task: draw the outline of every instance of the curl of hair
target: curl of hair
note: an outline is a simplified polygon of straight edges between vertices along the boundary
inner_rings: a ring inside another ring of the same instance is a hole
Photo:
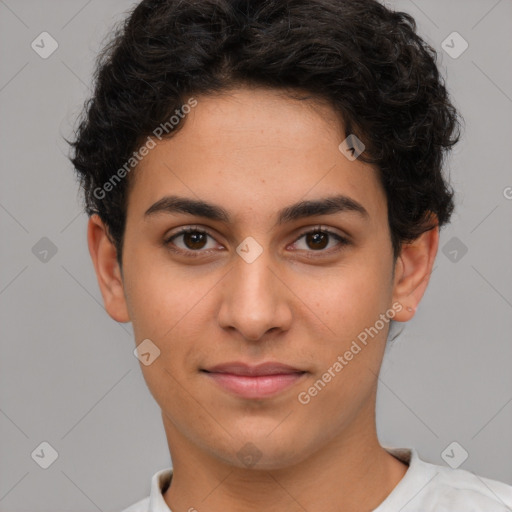
[[[377,166],[387,198],[392,247],[396,258],[402,244],[413,240],[426,231],[449,221],[453,208],[453,193],[442,172],[445,153],[460,139],[459,115],[452,104],[436,63],[437,52],[417,34],[415,21],[408,13],[391,11],[375,0],[142,0],[116,30],[97,59],[93,97],[86,102],[75,137],[71,159],[83,189],[87,214],[97,213],[106,225],[117,250],[120,263],[130,178],[124,179],[100,200],[95,194],[130,157],[140,142],[184,104],[190,96],[219,93],[237,86],[253,85],[279,89],[327,101],[340,116],[346,135],[355,134],[367,147],[359,159]],[[181,121],[168,137],[184,126]]]

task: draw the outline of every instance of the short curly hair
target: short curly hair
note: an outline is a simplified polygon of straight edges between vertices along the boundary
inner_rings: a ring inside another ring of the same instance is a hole
[[[85,104],[72,146],[71,159],[84,192],[86,213],[97,213],[105,224],[121,265],[129,182],[128,178],[112,182],[113,173],[127,164],[142,141],[184,106],[190,96],[220,93],[238,86],[260,86],[288,91],[304,91],[313,98],[327,101],[342,120],[346,137],[354,133],[364,144],[365,150],[358,159],[377,166],[388,202],[388,219],[394,256],[398,256],[403,243],[411,242],[424,232],[448,222],[453,210],[453,191],[442,173],[446,153],[460,138],[461,117],[452,103],[436,64],[437,52],[416,33],[416,21],[406,12],[395,12],[374,0],[142,0],[126,18],[97,57],[93,95]],[[164,136],[170,137],[185,125],[180,122]]]

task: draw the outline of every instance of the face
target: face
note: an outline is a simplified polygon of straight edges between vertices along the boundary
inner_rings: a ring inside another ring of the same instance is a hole
[[[126,319],[110,300],[109,312],[119,320],[132,320],[137,345],[148,338],[161,354],[149,365],[140,364],[149,389],[162,410],[170,443],[188,442],[214,458],[241,467],[252,457],[265,469],[293,465],[338,440],[364,435],[373,429],[376,383],[391,317],[403,321],[403,298],[413,285],[400,282],[405,267],[395,266],[388,223],[386,197],[374,166],[348,159],[338,147],[345,137],[336,114],[325,104],[294,100],[277,91],[261,89],[237,89],[219,96],[196,96],[197,102],[178,133],[158,143],[139,164],[129,194],[123,254],[122,298],[126,311]]]

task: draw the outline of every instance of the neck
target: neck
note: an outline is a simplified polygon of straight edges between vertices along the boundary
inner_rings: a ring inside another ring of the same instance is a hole
[[[178,432],[168,418],[163,417],[173,463],[173,480],[163,497],[173,512],[193,510],[215,512],[230,510],[275,512],[285,510],[292,512],[320,512],[337,511],[352,512],[371,511],[383,501],[403,477],[407,469],[406,465],[396,459],[379,445],[374,422],[367,431],[361,430],[362,425],[354,425],[347,431],[333,438],[320,449],[292,466],[269,469],[247,469],[231,465],[207,453]]]

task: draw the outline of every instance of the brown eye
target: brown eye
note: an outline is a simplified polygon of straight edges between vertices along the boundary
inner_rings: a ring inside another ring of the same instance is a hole
[[[189,249],[194,250],[203,249],[206,243],[208,235],[206,233],[197,231],[187,232],[182,234],[183,238],[184,245]]]
[[[203,255],[216,246],[207,247],[209,239],[214,240],[213,236],[203,230],[196,228],[185,228],[164,240],[164,244],[166,247],[174,252],[194,257]]]
[[[208,238],[215,242],[215,238],[206,231],[195,227],[190,227],[183,229],[164,240],[164,246],[170,250],[178,254],[189,257],[198,257],[211,255],[212,251],[224,250],[214,245],[208,248]],[[303,233],[293,245],[303,253],[312,258],[317,257],[327,256],[339,251],[345,246],[350,245],[349,240],[328,229],[318,227]],[[300,242],[303,238],[304,247],[300,247]],[[319,253],[314,255],[311,253]]]
[[[328,255],[337,251],[350,244],[349,240],[328,229],[318,227],[302,234],[293,245],[301,251],[310,252],[316,252],[321,253],[317,256]],[[304,239],[303,244],[303,248],[299,246],[302,245],[298,242]],[[331,249],[325,249],[330,245]]]
[[[311,248],[315,250],[324,249],[328,245],[329,237],[328,233],[322,232],[311,232],[306,234],[306,242],[309,246]]]

